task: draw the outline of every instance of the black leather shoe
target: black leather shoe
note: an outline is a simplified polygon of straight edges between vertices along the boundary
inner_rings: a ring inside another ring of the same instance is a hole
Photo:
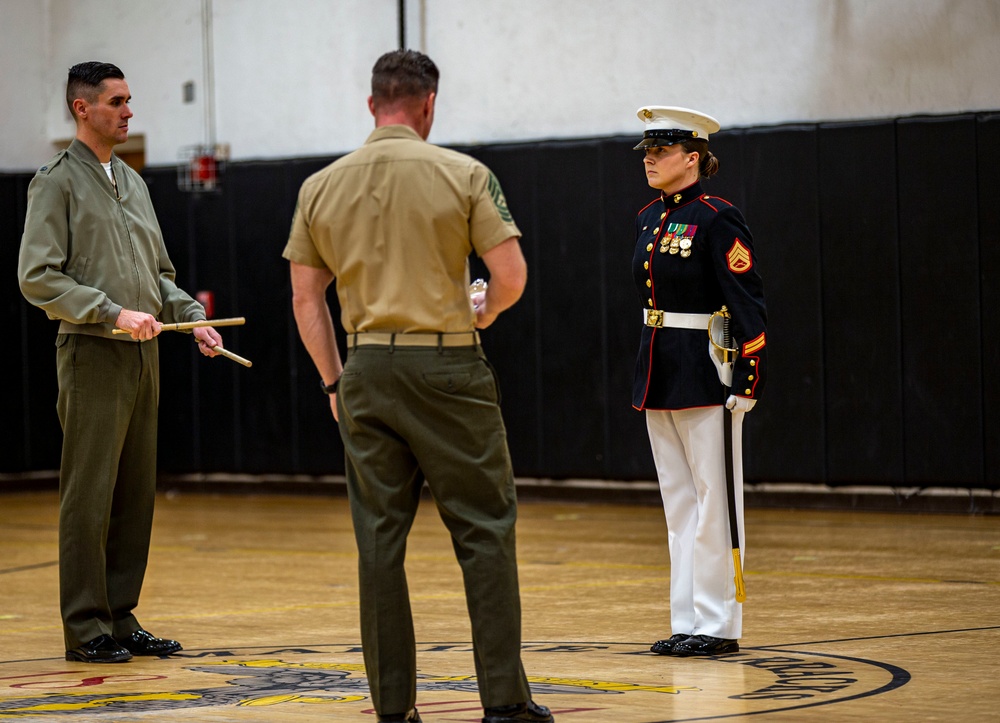
[[[707,656],[728,654],[738,652],[739,648],[737,640],[719,638],[705,635],[695,635],[674,645],[672,655],[680,657],[695,656]]]
[[[524,703],[506,706],[486,708],[482,723],[517,723],[526,721],[537,723],[552,723],[554,719],[549,709],[532,701]]]
[[[71,650],[66,651],[65,660],[91,663],[116,663],[125,662],[131,659],[132,655],[129,650],[120,645],[110,636],[105,634],[98,637]]]
[[[682,641],[686,640],[691,637],[689,634],[674,634],[668,639],[656,641],[650,648],[650,651],[662,655],[673,655],[675,646]]]
[[[378,721],[381,723],[423,723],[416,708],[415,708],[406,713],[389,715],[382,715],[378,716]]]
[[[139,629],[127,638],[116,641],[134,655],[147,656],[167,655],[182,650],[181,644],[176,641],[155,637],[143,629]]]

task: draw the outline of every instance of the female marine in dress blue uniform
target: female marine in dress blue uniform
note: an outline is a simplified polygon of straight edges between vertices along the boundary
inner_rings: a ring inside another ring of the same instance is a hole
[[[644,165],[649,185],[661,195],[638,213],[633,271],[643,309],[642,339],[634,376],[633,407],[644,411],[666,517],[671,565],[670,599],[671,637],[656,642],[650,650],[667,656],[716,655],[738,651],[742,628],[742,605],[737,599],[735,547],[743,541],[742,460],[741,430],[744,414],[752,409],[763,389],[766,369],[766,307],[751,235],[742,214],[729,202],[704,192],[699,181],[716,173],[719,162],[708,149],[708,136],[720,128],[716,119],[682,107],[646,106],[637,112],[646,125],[643,139],[635,148],[645,152]],[[731,347],[739,350],[734,361],[724,359],[707,334],[710,316],[726,307]],[[740,542],[732,541],[727,485],[726,424],[731,424],[733,501]]]

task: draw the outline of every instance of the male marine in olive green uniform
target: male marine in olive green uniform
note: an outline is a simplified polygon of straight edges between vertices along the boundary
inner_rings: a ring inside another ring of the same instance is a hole
[[[425,478],[451,536],[464,576],[480,695],[488,723],[553,720],[547,708],[533,703],[520,658],[521,624],[515,548],[516,498],[496,380],[480,346],[476,327],[485,328],[520,297],[526,282],[526,266],[514,224],[495,176],[478,160],[426,143],[433,119],[439,71],[430,59],[415,51],[395,51],[382,56],[374,66],[369,106],[377,125],[364,146],[305,180],[284,257],[291,261],[293,305],[299,332],[319,372],[346,449],[347,480],[359,556],[362,644],[373,703],[381,721],[417,721],[415,639],[404,567],[405,545]],[[343,368],[325,295],[334,278],[348,340],[348,359]],[[485,298],[470,304],[468,255],[477,252],[491,273]]]
[[[122,71],[110,63],[87,62],[69,69],[66,100],[77,123],[76,139],[38,171],[29,186],[27,213],[18,266],[19,285],[26,299],[60,322],[57,338],[58,413],[64,436],[61,462],[59,538],[60,598],[67,660],[95,663],[125,662],[134,655],[165,655],[182,649],[176,641],[157,638],[143,630],[132,612],[138,602],[147,561],[155,492],[159,371],[156,338],[163,322],[205,320],[204,308],[178,287],[143,178],[113,155],[112,147],[127,140],[131,96]],[[222,338],[208,326],[193,331],[203,355],[214,356]],[[130,333],[113,336],[116,327]]]

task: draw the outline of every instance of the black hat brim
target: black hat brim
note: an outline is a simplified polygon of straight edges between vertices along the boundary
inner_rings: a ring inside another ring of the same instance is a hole
[[[637,145],[633,147],[633,150],[643,150],[650,147],[665,146],[670,146],[682,141],[679,139],[649,137],[644,137]]]

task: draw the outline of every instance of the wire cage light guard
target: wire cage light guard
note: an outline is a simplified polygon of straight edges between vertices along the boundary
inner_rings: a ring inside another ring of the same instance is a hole
[[[194,145],[181,148],[179,156],[177,181],[179,189],[190,192],[213,192],[221,190],[221,180],[229,153],[228,144],[216,144],[214,145]]]

